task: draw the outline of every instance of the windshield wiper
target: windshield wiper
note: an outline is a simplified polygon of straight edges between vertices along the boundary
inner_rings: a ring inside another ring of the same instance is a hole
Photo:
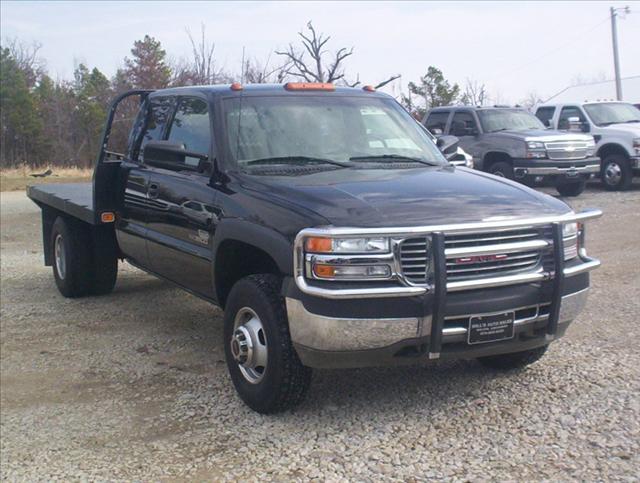
[[[635,119],[631,120],[625,121],[625,123],[639,123],[640,121],[640,120]]]
[[[247,165],[256,165],[279,164],[290,164],[303,165],[308,163],[321,164],[329,164],[344,167],[350,167],[351,165],[347,163],[329,159],[303,156],[284,156],[280,157],[272,157],[256,159],[245,163]]]
[[[400,162],[408,162],[419,163],[424,164],[430,166],[439,166],[441,163],[436,163],[425,160],[418,158],[394,154],[386,154],[382,155],[357,156],[349,158],[350,161],[363,162],[377,162],[381,160],[388,160]]]
[[[487,132],[491,133],[494,133],[503,131],[510,130],[510,128],[501,128],[499,129],[494,130],[490,131]]]

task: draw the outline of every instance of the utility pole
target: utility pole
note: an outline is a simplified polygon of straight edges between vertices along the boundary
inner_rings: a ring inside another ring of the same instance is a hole
[[[617,21],[618,11],[624,11],[625,13],[629,13],[629,7],[627,6],[623,8],[618,8],[610,7],[612,38],[614,62],[614,66],[616,90],[616,96],[618,101],[622,101],[622,87],[620,73],[620,67],[617,36]]]

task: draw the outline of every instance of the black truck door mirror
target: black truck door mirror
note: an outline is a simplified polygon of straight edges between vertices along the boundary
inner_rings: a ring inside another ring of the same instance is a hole
[[[153,166],[171,170],[186,170],[198,172],[205,172],[211,165],[207,155],[186,150],[184,145],[167,141],[150,141],[144,146],[143,153],[143,157],[144,163]]]

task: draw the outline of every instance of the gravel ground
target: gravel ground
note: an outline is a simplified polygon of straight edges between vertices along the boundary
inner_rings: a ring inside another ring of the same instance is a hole
[[[56,292],[50,269],[42,266],[38,210],[22,193],[2,193],[1,244],[1,475],[4,480],[136,479],[153,480],[283,480],[316,478],[334,480],[637,480],[640,470],[640,360],[638,329],[640,274],[640,183],[631,192],[607,194],[595,185],[574,202],[575,208],[601,207],[606,216],[590,225],[589,250],[603,261],[603,267],[594,273],[592,294],[586,310],[540,362],[521,372],[497,374],[472,361],[435,363],[426,367],[316,372],[308,399],[296,412],[266,417],[252,412],[235,396],[223,359],[222,319],[220,310],[123,264],[115,292],[108,297],[66,300]]]

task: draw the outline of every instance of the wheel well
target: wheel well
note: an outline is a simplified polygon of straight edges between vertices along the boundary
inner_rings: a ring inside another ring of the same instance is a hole
[[[280,272],[276,263],[270,255],[261,249],[249,244],[235,240],[224,240],[217,249],[215,265],[215,288],[218,301],[221,307],[225,307],[227,298],[233,286],[237,281],[246,276],[254,274],[258,274],[269,273],[278,275]]]
[[[629,156],[625,149],[621,146],[617,144],[606,144],[599,149],[597,155],[599,157],[603,160],[606,157],[612,154],[617,154],[622,155],[626,157]]]
[[[483,169],[488,172],[492,164],[499,162],[506,162],[511,164],[512,160],[508,154],[501,152],[488,152],[484,157]]]

